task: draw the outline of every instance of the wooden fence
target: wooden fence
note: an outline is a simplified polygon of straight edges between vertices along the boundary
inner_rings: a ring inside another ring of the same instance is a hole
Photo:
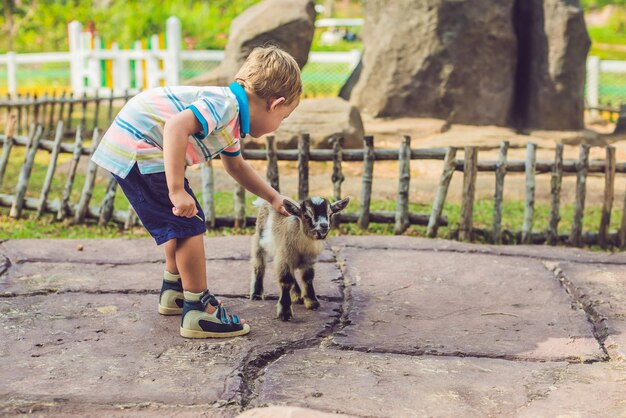
[[[464,241],[480,238],[493,243],[539,243],[579,245],[596,243],[605,248],[612,246],[623,248],[626,243],[626,216],[622,215],[620,231],[609,233],[616,173],[626,173],[626,163],[616,163],[614,147],[606,147],[606,160],[589,161],[589,145],[581,145],[579,160],[563,161],[563,145],[557,145],[553,161],[536,161],[536,144],[528,143],[526,161],[507,160],[508,142],[501,143],[498,161],[478,161],[478,147],[464,147],[464,160],[456,159],[457,147],[422,149],[411,148],[411,137],[405,136],[401,141],[399,149],[375,149],[373,136],[365,136],[363,149],[344,149],[340,137],[333,139],[333,149],[311,151],[309,134],[303,134],[297,150],[276,150],[273,137],[268,136],[265,150],[242,150],[246,160],[267,160],[267,180],[275,189],[280,189],[278,161],[298,161],[298,198],[302,199],[309,195],[309,164],[316,161],[332,161],[333,198],[340,199],[343,180],[342,165],[343,161],[358,161],[364,163],[359,212],[338,215],[337,223],[357,223],[361,229],[368,229],[370,223],[393,223],[395,234],[402,234],[411,225],[426,225],[428,237],[436,237],[440,226],[448,225],[442,210],[454,172],[463,172],[463,193],[458,233],[452,236]],[[92,206],[92,196],[96,178],[97,165],[89,161],[85,170],[85,181],[78,202],[70,203],[80,156],[91,156],[103,132],[95,125],[100,118],[99,112],[106,111],[107,127],[113,115],[114,101],[121,105],[129,98],[125,96],[112,98],[55,98],[10,100],[0,101],[0,119],[4,111],[5,134],[0,136],[3,149],[0,158],[0,187],[3,181],[12,149],[16,146],[28,147],[23,165],[12,194],[0,194],[0,206],[10,207],[10,217],[19,218],[24,210],[35,211],[38,218],[45,213],[53,213],[58,221],[71,217],[76,224],[96,219],[100,225],[112,222],[128,227],[139,223],[131,207],[128,211],[113,210],[118,184],[110,177],[104,200]],[[410,213],[409,208],[410,160],[443,160],[442,173],[430,214]],[[215,212],[214,170],[211,161],[201,166],[203,206],[209,228],[230,226],[241,227],[252,225],[256,219],[245,214],[245,192],[240,186],[236,189],[233,216],[219,217]],[[399,161],[397,200],[395,212],[370,211],[374,163],[385,161]],[[504,180],[507,173],[525,173],[526,182],[524,219],[521,231],[502,230]],[[478,171],[496,173],[492,229],[473,228],[473,209]],[[589,173],[604,173],[605,185],[601,221],[597,231],[583,233],[582,226],[585,203],[586,181]],[[533,230],[536,175],[545,173],[551,175],[551,210],[547,230],[538,232]],[[558,235],[562,173],[577,173],[574,215],[570,233]],[[25,196],[37,151],[50,153],[50,163],[38,198]],[[57,159],[62,152],[72,154],[71,164],[65,176],[56,174]],[[47,197],[54,180],[64,183],[62,197],[51,202]],[[77,105],[81,107],[80,118],[76,118],[72,111]],[[86,117],[88,105],[94,111],[90,117]],[[86,143],[85,138],[91,138],[90,147]],[[69,136],[73,143],[66,141]]]

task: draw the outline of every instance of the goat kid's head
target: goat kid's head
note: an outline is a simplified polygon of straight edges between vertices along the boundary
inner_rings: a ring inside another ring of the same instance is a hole
[[[313,239],[322,240],[326,238],[330,228],[330,222],[335,215],[345,209],[349,202],[350,198],[348,197],[338,201],[331,203],[326,199],[321,197],[311,197],[304,200],[298,204],[292,201],[285,199],[283,205],[288,213],[299,218],[303,232],[309,237]]]

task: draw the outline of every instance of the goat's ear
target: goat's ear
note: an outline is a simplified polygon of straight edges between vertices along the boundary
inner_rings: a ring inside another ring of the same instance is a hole
[[[285,209],[290,215],[295,215],[293,216],[300,217],[301,215],[301,211],[300,206],[296,203],[288,199],[284,199],[283,201],[283,205]]]
[[[333,214],[339,213],[340,212],[346,208],[351,198],[347,197],[343,199],[335,202],[330,205],[330,208]]]

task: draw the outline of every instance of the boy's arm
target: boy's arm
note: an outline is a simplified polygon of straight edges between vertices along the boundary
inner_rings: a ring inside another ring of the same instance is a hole
[[[170,199],[173,205],[173,211],[174,215],[187,217],[194,217],[197,213],[197,209],[193,197],[186,192],[184,188],[185,160],[186,149],[189,135],[193,134],[202,130],[202,126],[191,110],[187,109],[177,114],[167,121],[164,127],[164,142],[163,149],[166,178]]]
[[[270,203],[274,209],[285,216],[289,215],[283,207],[283,201],[286,197],[281,195],[264,181],[256,172],[243,158],[240,154],[233,157],[225,156],[222,153],[221,157],[223,164],[228,174],[232,176],[239,184],[252,193]]]

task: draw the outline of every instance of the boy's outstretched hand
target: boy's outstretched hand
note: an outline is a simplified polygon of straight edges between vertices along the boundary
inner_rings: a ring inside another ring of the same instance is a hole
[[[278,193],[276,193],[269,203],[271,204],[274,209],[275,210],[279,213],[285,216],[289,216],[289,214],[285,209],[283,205],[283,201],[286,199],[291,200],[293,199],[291,199]]]
[[[190,218],[196,215],[198,212],[195,201],[191,195],[184,190],[169,194],[170,201],[173,205],[172,211],[174,215],[184,217]]]

